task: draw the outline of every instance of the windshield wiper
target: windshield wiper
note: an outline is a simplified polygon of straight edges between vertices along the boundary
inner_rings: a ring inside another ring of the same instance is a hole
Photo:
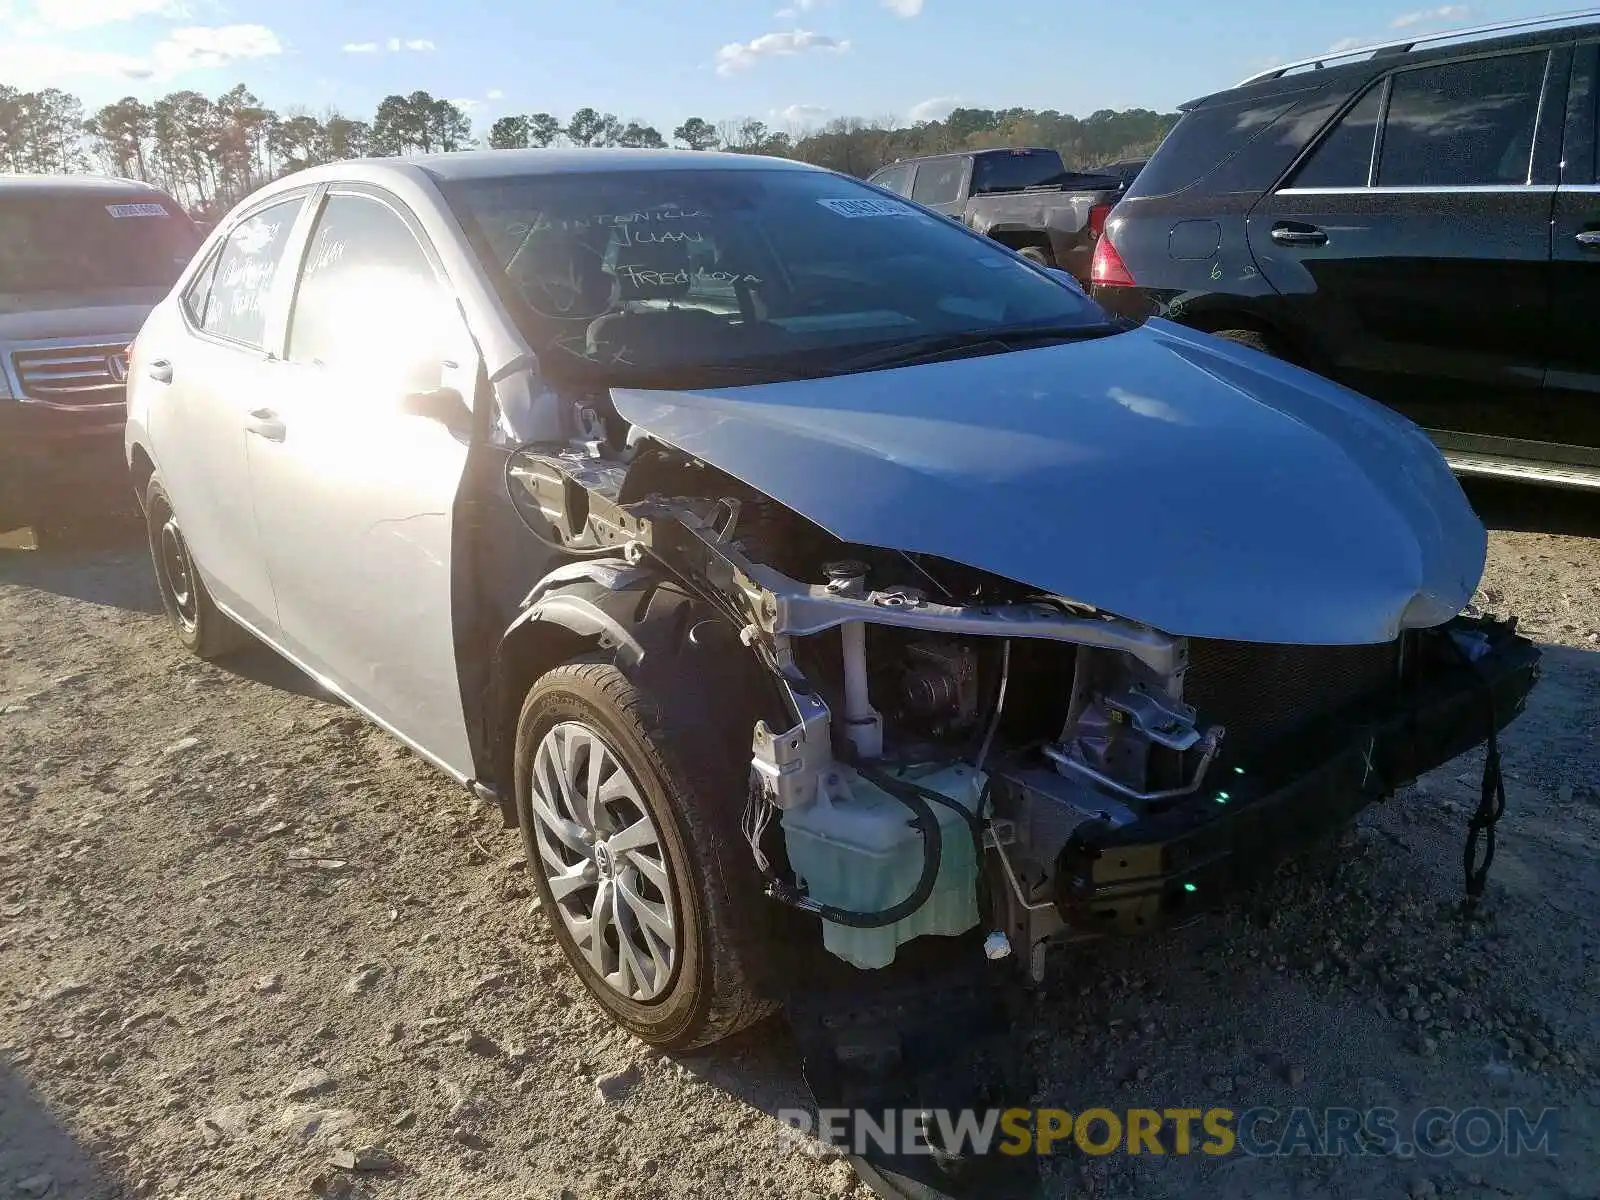
[[[842,360],[831,365],[830,373],[846,373],[913,365],[955,358],[1013,351],[1044,343],[1095,338],[1118,332],[1121,327],[1108,321],[1090,324],[1015,326],[926,335],[909,339],[886,348]]]

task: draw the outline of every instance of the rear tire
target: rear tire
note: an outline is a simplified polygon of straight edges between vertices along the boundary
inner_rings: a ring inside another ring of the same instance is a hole
[[[251,636],[218,609],[195,566],[169,500],[158,478],[151,478],[144,495],[145,521],[157,583],[163,605],[183,644],[199,658],[212,662],[243,650],[251,643]]]
[[[531,875],[552,931],[574,971],[610,1018],[652,1046],[679,1051],[719,1041],[765,1017],[776,1006],[762,994],[763,940],[759,922],[759,877],[737,827],[750,769],[717,733],[725,711],[707,707],[690,662],[673,662],[637,682],[609,661],[585,657],[552,669],[532,685],[519,715],[515,752],[516,803]]]
[[[1017,253],[1022,257],[1042,267],[1055,267],[1055,261],[1052,255],[1046,248],[1035,245],[1029,245],[1017,249]]]
[[[1228,329],[1213,332],[1213,336],[1242,345],[1280,359],[1288,360],[1274,342],[1259,331],[1248,329]]]

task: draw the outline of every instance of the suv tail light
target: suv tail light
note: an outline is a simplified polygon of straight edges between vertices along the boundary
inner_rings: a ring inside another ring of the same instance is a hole
[[[1110,203],[1103,203],[1092,207],[1088,214],[1087,221],[1087,230],[1091,239],[1099,239],[1103,234],[1106,222],[1114,206]]]
[[[1091,284],[1097,286],[1135,286],[1135,281],[1119,254],[1110,236],[1102,234],[1096,242],[1091,268]]]

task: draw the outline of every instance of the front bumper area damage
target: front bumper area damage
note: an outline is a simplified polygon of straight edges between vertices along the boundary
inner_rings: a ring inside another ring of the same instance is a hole
[[[1540,651],[1510,625],[1483,619],[1460,618],[1416,636],[1418,652],[1433,658],[1435,670],[1425,680],[1403,681],[1393,694],[1366,703],[1220,777],[1218,786],[1208,787],[1163,810],[1119,827],[1101,821],[1078,828],[1058,856],[1052,899],[1066,931],[1142,933],[1186,920],[1285,857],[1347,824],[1362,809],[1485,740],[1492,720],[1496,733],[1521,713],[1540,672]],[[1479,638],[1485,654],[1474,663],[1454,661],[1447,643],[1464,635]]]
[[[1520,712],[1539,673],[1539,651],[1508,622],[1461,616],[1372,644],[1266,643],[1178,635],[955,561],[846,540],[704,462],[647,442],[609,450],[598,437],[568,448],[526,448],[507,474],[530,529],[585,558],[536,588],[538,613],[575,585],[615,593],[611,607],[637,607],[653,579],[672,583],[724,621],[728,653],[753,656],[767,685],[765,704],[725,714],[730,744],[751,747],[742,828],[781,927],[799,931],[787,944],[787,1008],[816,1098],[823,1107],[894,1100],[896,1107],[958,1109],[1030,1094],[1012,1070],[1028,1056],[1012,1043],[1005,1000],[1043,978],[1051,944],[1170,927],[1219,902],[1265,867],[1347,822],[1366,805],[1483,741],[1494,747],[1494,734]],[[921,1181],[898,1195],[1007,1194],[995,1180],[962,1190],[945,1171],[898,1160],[875,1165]]]

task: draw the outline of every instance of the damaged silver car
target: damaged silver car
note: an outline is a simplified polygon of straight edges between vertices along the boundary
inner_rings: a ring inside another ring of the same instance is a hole
[[[1507,622],[1463,614],[1484,567],[1485,534],[1437,449],[1392,410],[1267,356],[1157,320],[1135,329],[1107,315],[1069,281],[894,195],[801,163],[701,153],[531,151],[341,163],[297,173],[256,193],[217,228],[133,347],[127,440],[161,592],[180,637],[205,658],[264,641],[520,825],[544,914],[577,975],[613,1019],[654,1045],[685,1048],[725,1037],[806,989],[816,962],[868,983],[915,954],[970,972],[1041,977],[1052,943],[1170,927],[1223,898],[1265,864],[1348,822],[1361,807],[1495,734],[1519,712],[1538,674],[1538,651]],[[1492,753],[1472,838],[1491,838],[1500,800]]]

